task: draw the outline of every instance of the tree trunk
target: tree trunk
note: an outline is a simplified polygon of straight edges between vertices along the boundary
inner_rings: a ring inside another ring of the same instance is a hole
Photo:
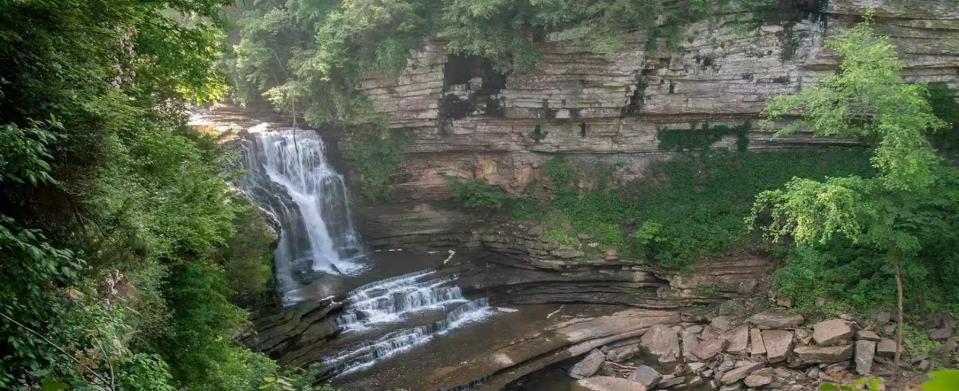
[[[895,273],[897,292],[897,315],[896,320],[897,322],[896,349],[894,360],[895,376],[899,378],[900,372],[900,362],[902,346],[903,334],[903,277],[897,256],[897,250],[895,246],[891,250],[891,260]]]

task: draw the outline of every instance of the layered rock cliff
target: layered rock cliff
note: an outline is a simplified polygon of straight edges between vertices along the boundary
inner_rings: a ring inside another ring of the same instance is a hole
[[[806,137],[774,138],[756,126],[766,98],[798,90],[820,75],[835,71],[837,59],[824,46],[825,40],[862,19],[870,3],[875,7],[876,30],[888,35],[899,46],[907,78],[919,82],[944,82],[954,87],[959,83],[959,9],[953,0],[911,1],[834,0],[830,1],[786,1],[781,12],[771,13],[757,27],[748,15],[725,15],[685,26],[674,48],[661,38],[652,45],[643,32],[625,35],[623,47],[611,54],[596,54],[583,44],[577,31],[556,31],[537,44],[543,56],[534,74],[497,74],[486,62],[476,57],[448,55],[442,37],[429,40],[414,54],[400,77],[366,79],[358,88],[371,99],[376,112],[387,118],[390,129],[409,129],[414,136],[408,157],[391,184],[401,200],[425,201],[445,198],[444,175],[485,180],[514,192],[520,192],[536,175],[539,164],[554,154],[566,153],[575,164],[618,163],[620,177],[629,178],[641,175],[646,166],[669,155],[658,148],[657,128],[690,128],[690,123],[739,124],[751,121],[750,148],[783,148],[800,143],[827,142]]]

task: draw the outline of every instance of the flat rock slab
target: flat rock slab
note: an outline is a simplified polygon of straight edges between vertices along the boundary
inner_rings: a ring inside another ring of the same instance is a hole
[[[595,374],[602,366],[605,360],[605,355],[598,350],[593,350],[584,358],[573,366],[570,370],[569,375],[575,379],[581,379],[589,377]]]
[[[744,379],[744,383],[747,387],[754,388],[758,388],[770,384],[772,381],[772,376],[763,374],[751,374]]]
[[[639,383],[626,379],[608,376],[597,376],[580,380],[576,382],[575,390],[590,391],[647,391],[646,387]]]
[[[829,346],[825,347],[819,346],[807,346],[794,348],[794,352],[800,361],[805,364],[814,363],[834,363],[848,360],[853,357],[854,350],[853,345],[844,345],[842,346]]]
[[[813,331],[813,339],[817,345],[825,346],[834,345],[850,339],[853,334],[853,329],[846,321],[839,319],[833,319],[820,322],[815,325]]]
[[[765,345],[762,336],[760,328],[751,328],[750,331],[750,355],[754,356],[765,355],[766,351]]]
[[[727,331],[724,335],[728,343],[725,349],[728,352],[734,354],[744,355],[748,352],[749,334],[748,326],[742,325]]]
[[[671,326],[663,324],[658,324],[651,327],[642,337],[640,341],[640,346],[657,359],[661,363],[669,363],[676,362],[680,354],[680,349],[678,333]]]
[[[710,339],[701,341],[693,351],[693,355],[702,360],[707,360],[715,356],[723,350],[727,343],[726,339],[718,336]]]
[[[791,331],[781,330],[763,330],[761,333],[766,350],[768,363],[776,363],[785,361],[793,343],[793,334]]]
[[[732,384],[744,379],[754,371],[765,365],[763,363],[755,362],[754,362],[739,366],[724,373],[720,380],[722,383],[727,385]]]
[[[762,329],[775,329],[794,328],[800,326],[804,321],[804,317],[800,315],[788,313],[788,312],[777,310],[771,310],[758,313],[748,318],[747,322],[756,326]]]

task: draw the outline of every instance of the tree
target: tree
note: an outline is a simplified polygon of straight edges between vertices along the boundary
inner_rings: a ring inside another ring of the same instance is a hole
[[[844,237],[856,245],[868,247],[887,254],[885,260],[895,273],[897,293],[897,349],[895,361],[898,372],[903,330],[903,262],[913,259],[920,249],[914,227],[924,223],[922,214],[915,211],[931,196],[931,189],[948,175],[945,167],[924,136],[926,132],[942,128],[945,124],[933,114],[925,85],[906,83],[900,75],[901,65],[894,46],[887,38],[876,34],[868,19],[827,44],[840,58],[838,73],[819,78],[816,83],[792,95],[777,96],[768,102],[764,114],[770,120],[799,115],[797,119],[778,133],[787,134],[808,128],[817,136],[855,137],[873,147],[872,163],[878,174],[869,179],[855,176],[826,178],[822,181],[794,178],[781,189],[758,194],[749,223],[763,222],[766,236],[775,242],[790,238],[798,245],[823,245],[835,238]]]

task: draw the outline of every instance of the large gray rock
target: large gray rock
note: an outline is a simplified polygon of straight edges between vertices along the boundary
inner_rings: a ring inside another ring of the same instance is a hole
[[[748,352],[749,334],[748,326],[742,325],[729,330],[724,334],[728,343],[725,349],[728,352],[734,354],[744,355]]]
[[[769,363],[776,363],[785,361],[793,343],[793,333],[785,330],[763,330],[761,333],[767,354],[767,359]]]
[[[758,362],[751,362],[739,366],[724,373],[720,380],[725,385],[732,384],[744,379],[754,371],[763,366],[763,364]]]
[[[770,310],[755,314],[747,319],[748,322],[762,329],[772,329],[793,328],[797,327],[803,323],[804,317],[800,315],[794,314],[779,310]]]
[[[858,340],[855,345],[855,369],[858,374],[865,376],[870,374],[876,350],[876,342],[868,340]]]
[[[835,363],[852,359],[854,350],[853,345],[849,345],[835,346],[806,346],[794,348],[794,352],[801,363],[805,364],[816,363]]]
[[[818,345],[825,346],[834,345],[850,339],[854,331],[850,325],[845,321],[838,319],[833,319],[820,322],[814,326],[813,339]]]
[[[676,361],[679,357],[680,351],[678,333],[669,326],[661,324],[652,326],[640,339],[640,346],[661,363],[671,363]]]
[[[583,359],[574,365],[570,370],[569,375],[576,379],[582,379],[594,375],[601,367],[605,359],[605,355],[598,350],[593,350]]]
[[[896,343],[893,339],[883,338],[878,342],[876,351],[876,355],[883,357],[892,358],[895,356],[896,348]]]
[[[755,356],[764,355],[766,354],[766,350],[764,342],[762,338],[761,330],[758,328],[751,328],[750,331],[750,355]]]
[[[650,389],[659,383],[663,376],[656,370],[646,365],[641,365],[629,375],[628,379],[639,383],[648,389]]]
[[[608,376],[597,376],[577,381],[576,385],[577,385],[587,390],[596,391],[647,391],[646,387],[639,383],[626,379]]]

